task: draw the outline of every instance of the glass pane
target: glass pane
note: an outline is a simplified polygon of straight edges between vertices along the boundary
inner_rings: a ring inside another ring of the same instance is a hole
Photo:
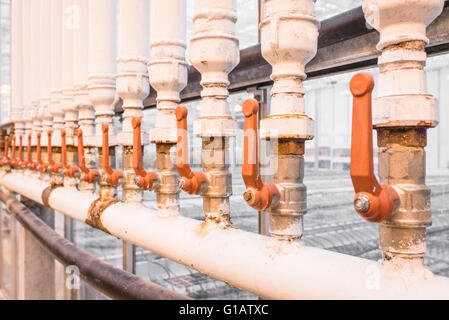
[[[316,15],[319,20],[324,20],[331,17],[360,6],[361,6],[361,0],[320,0],[316,2],[315,9]]]
[[[258,0],[237,0],[237,15],[238,17],[236,25],[236,34],[240,42],[240,49],[243,49],[258,43]],[[191,39],[194,33],[194,25],[192,20],[194,13],[194,0],[187,0],[187,40]]]

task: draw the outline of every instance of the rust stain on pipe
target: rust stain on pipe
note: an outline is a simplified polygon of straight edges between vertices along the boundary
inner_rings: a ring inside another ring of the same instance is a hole
[[[41,195],[41,198],[44,205],[50,208],[52,208],[51,207],[49,203],[49,199],[52,192],[56,189],[60,187],[62,187],[62,185],[58,184],[54,184],[52,181],[52,184],[48,187],[44,189]]]
[[[105,232],[110,234],[110,231],[102,224],[101,217],[103,213],[107,208],[116,203],[120,202],[120,200],[113,198],[112,199],[102,200],[103,199],[98,199],[93,202],[92,203],[89,208],[88,213],[88,217],[85,221],[85,223],[93,227],[101,230]]]
[[[396,144],[407,147],[425,147],[427,144],[427,127],[418,127],[408,128],[400,127],[398,128],[377,128],[378,142],[378,147],[385,147],[394,144]]]

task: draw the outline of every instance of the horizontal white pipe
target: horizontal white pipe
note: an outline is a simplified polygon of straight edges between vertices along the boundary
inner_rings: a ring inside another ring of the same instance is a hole
[[[449,299],[449,278],[433,275],[419,267],[410,268],[414,273],[393,270],[391,265],[382,266],[377,262],[306,246],[299,243],[288,244],[271,238],[233,228],[224,230],[208,227],[202,227],[202,222],[177,215],[160,214],[140,204],[117,203],[106,209],[102,216],[102,224],[115,236],[192,268],[231,285],[269,299]],[[51,193],[50,204],[54,209],[76,219],[84,221],[90,204],[94,198],[93,194],[84,194],[74,189],[58,188]],[[40,194],[47,185],[32,177],[12,172],[0,179],[3,186],[42,204]]]

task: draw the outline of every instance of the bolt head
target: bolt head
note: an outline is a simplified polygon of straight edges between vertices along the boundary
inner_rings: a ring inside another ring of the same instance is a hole
[[[185,180],[181,178],[181,179],[178,180],[178,186],[181,190],[182,189],[185,187]]]
[[[141,182],[141,177],[139,176],[135,176],[134,181],[136,185],[139,185]]]
[[[246,191],[243,195],[244,200],[249,203],[250,202],[251,202],[253,198],[253,194],[252,192],[248,190],[249,191]]]
[[[370,207],[370,200],[368,196],[366,195],[361,194],[357,196],[357,197],[354,201],[354,206],[357,211],[361,213],[365,213],[369,211]]]

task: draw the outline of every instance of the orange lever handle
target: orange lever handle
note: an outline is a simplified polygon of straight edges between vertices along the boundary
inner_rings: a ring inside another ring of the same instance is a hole
[[[11,158],[10,158],[8,163],[12,165],[13,166],[15,165],[16,159],[15,157],[16,138],[14,135],[12,138],[11,154]]]
[[[190,167],[188,164],[188,146],[187,123],[187,119],[188,111],[185,106],[178,106],[176,110],[177,126],[178,137],[177,142],[177,166],[178,172],[185,183],[182,189],[190,194],[199,194],[201,189],[202,184],[207,181],[206,175],[202,172],[192,172]]]
[[[62,165],[65,170],[64,174],[69,177],[73,178],[75,175],[79,170],[78,166],[74,166],[68,165],[67,160],[67,154],[66,135],[66,130],[62,128],[61,132],[62,150]]]
[[[374,86],[374,81],[372,76],[367,73],[357,73],[351,80],[350,85],[350,89],[353,95],[353,112],[352,127],[351,158],[350,173],[352,181],[356,194],[354,201],[355,208],[359,215],[368,221],[373,222],[380,222],[389,218],[393,212],[394,206],[394,201],[399,199],[397,192],[390,185],[380,185],[374,173],[373,155],[372,118],[372,93]]]
[[[273,199],[273,196],[279,194],[279,190],[274,183],[264,183],[259,174],[258,149],[258,117],[257,117],[259,106],[257,101],[253,99],[246,99],[242,108],[245,117],[244,124],[244,154],[242,168],[242,176],[247,189],[248,193],[245,193],[245,199],[251,207],[257,210],[265,210],[270,207]]]
[[[85,161],[84,149],[83,140],[83,133],[81,129],[77,129],[79,130],[76,130],[76,134],[78,141],[78,159],[79,169],[83,174],[83,180],[89,183],[94,183],[97,176],[99,176],[99,171],[95,169],[91,169],[87,168]]]
[[[137,117],[132,118],[133,134],[133,154],[132,165],[135,173],[139,178],[137,183],[140,188],[144,190],[151,190],[153,187],[154,181],[158,179],[157,173],[153,172],[148,172],[144,170],[143,165],[142,153],[141,132],[141,118]]]
[[[119,170],[115,170],[111,168],[110,164],[109,151],[109,124],[103,124],[102,127],[103,138],[102,153],[102,168],[106,175],[106,181],[109,185],[114,186],[118,186],[119,182],[119,179],[123,177],[123,172]]]
[[[41,134],[39,131],[37,134],[37,142],[36,157],[36,161],[31,161],[30,164],[30,169],[32,170],[36,170],[38,166],[42,165],[41,154]]]
[[[53,160],[52,159],[52,142],[51,144],[52,136],[52,132],[53,131],[49,130],[47,132],[47,137],[48,141],[47,146],[47,162],[43,163],[42,162],[39,166],[39,170],[42,172],[45,172],[50,166],[54,164]]]
[[[32,138],[31,134],[28,134],[28,143],[27,150],[26,159],[24,162],[23,160],[22,167],[25,168],[32,164],[31,153],[31,142]]]
[[[50,172],[54,173],[55,174],[59,173],[60,171],[64,166],[64,160],[66,163],[66,133],[64,129],[62,129],[61,132],[61,147],[62,163],[52,161],[50,165]]]
[[[18,149],[19,154],[19,158],[15,160],[14,166],[17,167],[21,166],[22,168],[23,158],[23,137],[21,134],[19,137],[19,151]]]
[[[10,163],[9,154],[9,137],[7,136],[5,136],[4,156],[2,157],[1,164],[4,165],[8,165]]]

